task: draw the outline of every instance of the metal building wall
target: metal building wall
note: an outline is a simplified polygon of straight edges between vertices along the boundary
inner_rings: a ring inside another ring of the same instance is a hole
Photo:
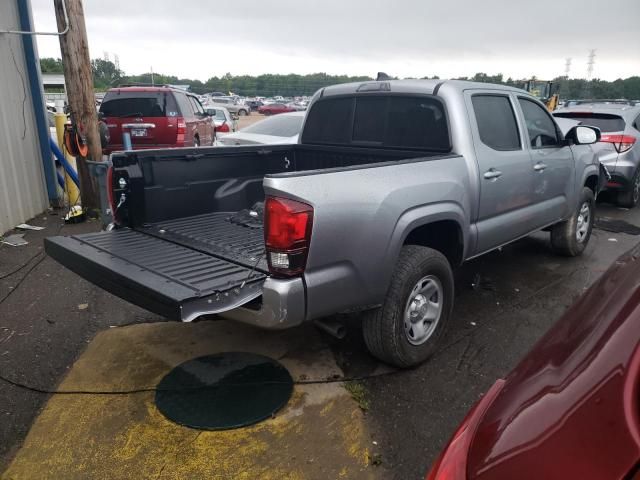
[[[40,150],[33,104],[30,93],[22,39],[17,35],[0,35],[0,235],[10,229],[44,211],[49,205],[44,177],[42,154]],[[0,30],[9,29],[20,30],[20,24],[18,8],[15,0],[1,0],[0,5]]]

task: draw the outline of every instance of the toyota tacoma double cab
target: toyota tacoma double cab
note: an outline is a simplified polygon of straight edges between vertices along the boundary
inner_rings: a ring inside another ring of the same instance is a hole
[[[455,266],[543,228],[550,231],[552,249],[562,255],[581,255],[589,240],[594,220],[594,200],[600,184],[599,164],[590,146],[600,138],[599,129],[575,124],[564,135],[543,104],[522,90],[504,86],[457,81],[403,80],[343,84],[320,89],[312,100],[297,144],[131,151],[112,154],[108,186],[117,226],[110,231],[48,238],[45,245],[49,255],[93,283],[133,303],[170,318],[187,322],[211,314],[269,329],[283,329],[326,318],[336,313],[362,311],[364,339],[372,355],[399,368],[420,364],[434,352],[453,313]]]

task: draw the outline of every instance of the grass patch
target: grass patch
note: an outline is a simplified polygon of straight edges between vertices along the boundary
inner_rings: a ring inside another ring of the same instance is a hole
[[[351,396],[356,402],[362,411],[366,411],[370,408],[370,403],[368,393],[365,387],[362,383],[356,381],[352,381],[344,384],[344,388],[349,392]]]

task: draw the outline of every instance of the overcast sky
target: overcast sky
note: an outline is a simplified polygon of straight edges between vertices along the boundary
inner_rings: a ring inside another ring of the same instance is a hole
[[[121,68],[128,75],[153,71],[202,80],[226,74],[297,73],[327,72],[331,74],[374,75],[378,70],[402,77],[440,76],[445,77],[470,76],[477,72],[523,78],[533,76],[546,80],[564,74],[566,57],[572,57],[570,77],[586,77],[588,49],[597,49],[593,77],[609,80],[640,74],[640,0],[539,0],[533,1],[505,0],[234,0],[225,2],[205,0],[84,0],[87,29],[92,58],[118,54]],[[55,30],[53,0],[31,0],[37,30]],[[38,45],[40,57],[60,57],[58,38],[39,36]]]

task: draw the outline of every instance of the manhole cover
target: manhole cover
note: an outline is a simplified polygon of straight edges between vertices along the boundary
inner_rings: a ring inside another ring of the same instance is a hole
[[[640,235],[640,227],[632,224],[625,221],[606,217],[597,217],[594,226],[598,229],[615,233],[624,233],[632,235]]]
[[[236,428],[253,424],[270,417],[287,403],[293,391],[293,380],[289,373],[280,363],[265,356],[239,352],[229,352],[200,357],[186,362],[173,369],[162,379],[157,388],[155,398],[157,408],[169,419],[181,425],[204,430],[220,430]]]

